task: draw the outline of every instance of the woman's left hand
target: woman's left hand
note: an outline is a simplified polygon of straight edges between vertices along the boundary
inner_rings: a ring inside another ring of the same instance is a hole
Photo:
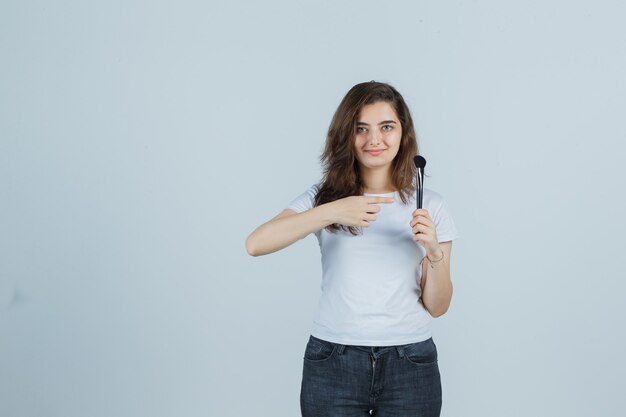
[[[425,248],[427,252],[427,256],[439,257],[441,252],[436,233],[436,228],[434,223],[430,217],[427,210],[423,209],[416,209],[413,213],[413,218],[410,223],[413,234],[413,240],[415,241]]]

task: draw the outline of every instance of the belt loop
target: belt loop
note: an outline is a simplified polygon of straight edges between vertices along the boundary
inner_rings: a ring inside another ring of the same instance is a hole
[[[404,356],[404,350],[402,346],[398,345],[396,348],[398,352],[399,357],[401,360]]]
[[[340,355],[342,354],[345,348],[345,345],[341,344],[336,344],[337,346],[337,354]]]

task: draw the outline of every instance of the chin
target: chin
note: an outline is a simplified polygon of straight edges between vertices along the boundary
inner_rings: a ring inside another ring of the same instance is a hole
[[[379,163],[375,164],[361,164],[364,166],[371,169],[385,167],[390,165],[391,161],[380,161]]]

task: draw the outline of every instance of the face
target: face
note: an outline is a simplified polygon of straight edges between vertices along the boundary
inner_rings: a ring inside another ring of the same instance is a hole
[[[355,148],[356,156],[362,168],[370,168],[372,169],[390,166],[398,152],[402,136],[402,130],[400,122],[393,108],[389,103],[382,102],[366,105],[362,108],[357,121],[355,136]],[[368,152],[371,150],[382,150],[382,152]]]

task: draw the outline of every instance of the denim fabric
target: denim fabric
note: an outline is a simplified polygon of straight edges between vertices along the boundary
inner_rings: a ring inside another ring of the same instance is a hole
[[[434,417],[440,415],[442,400],[441,380],[438,365],[437,349],[432,337],[424,341],[410,344],[394,346],[366,346],[344,345],[323,340],[310,335],[304,354],[300,402],[302,417],[363,417],[367,416],[390,417]]]

